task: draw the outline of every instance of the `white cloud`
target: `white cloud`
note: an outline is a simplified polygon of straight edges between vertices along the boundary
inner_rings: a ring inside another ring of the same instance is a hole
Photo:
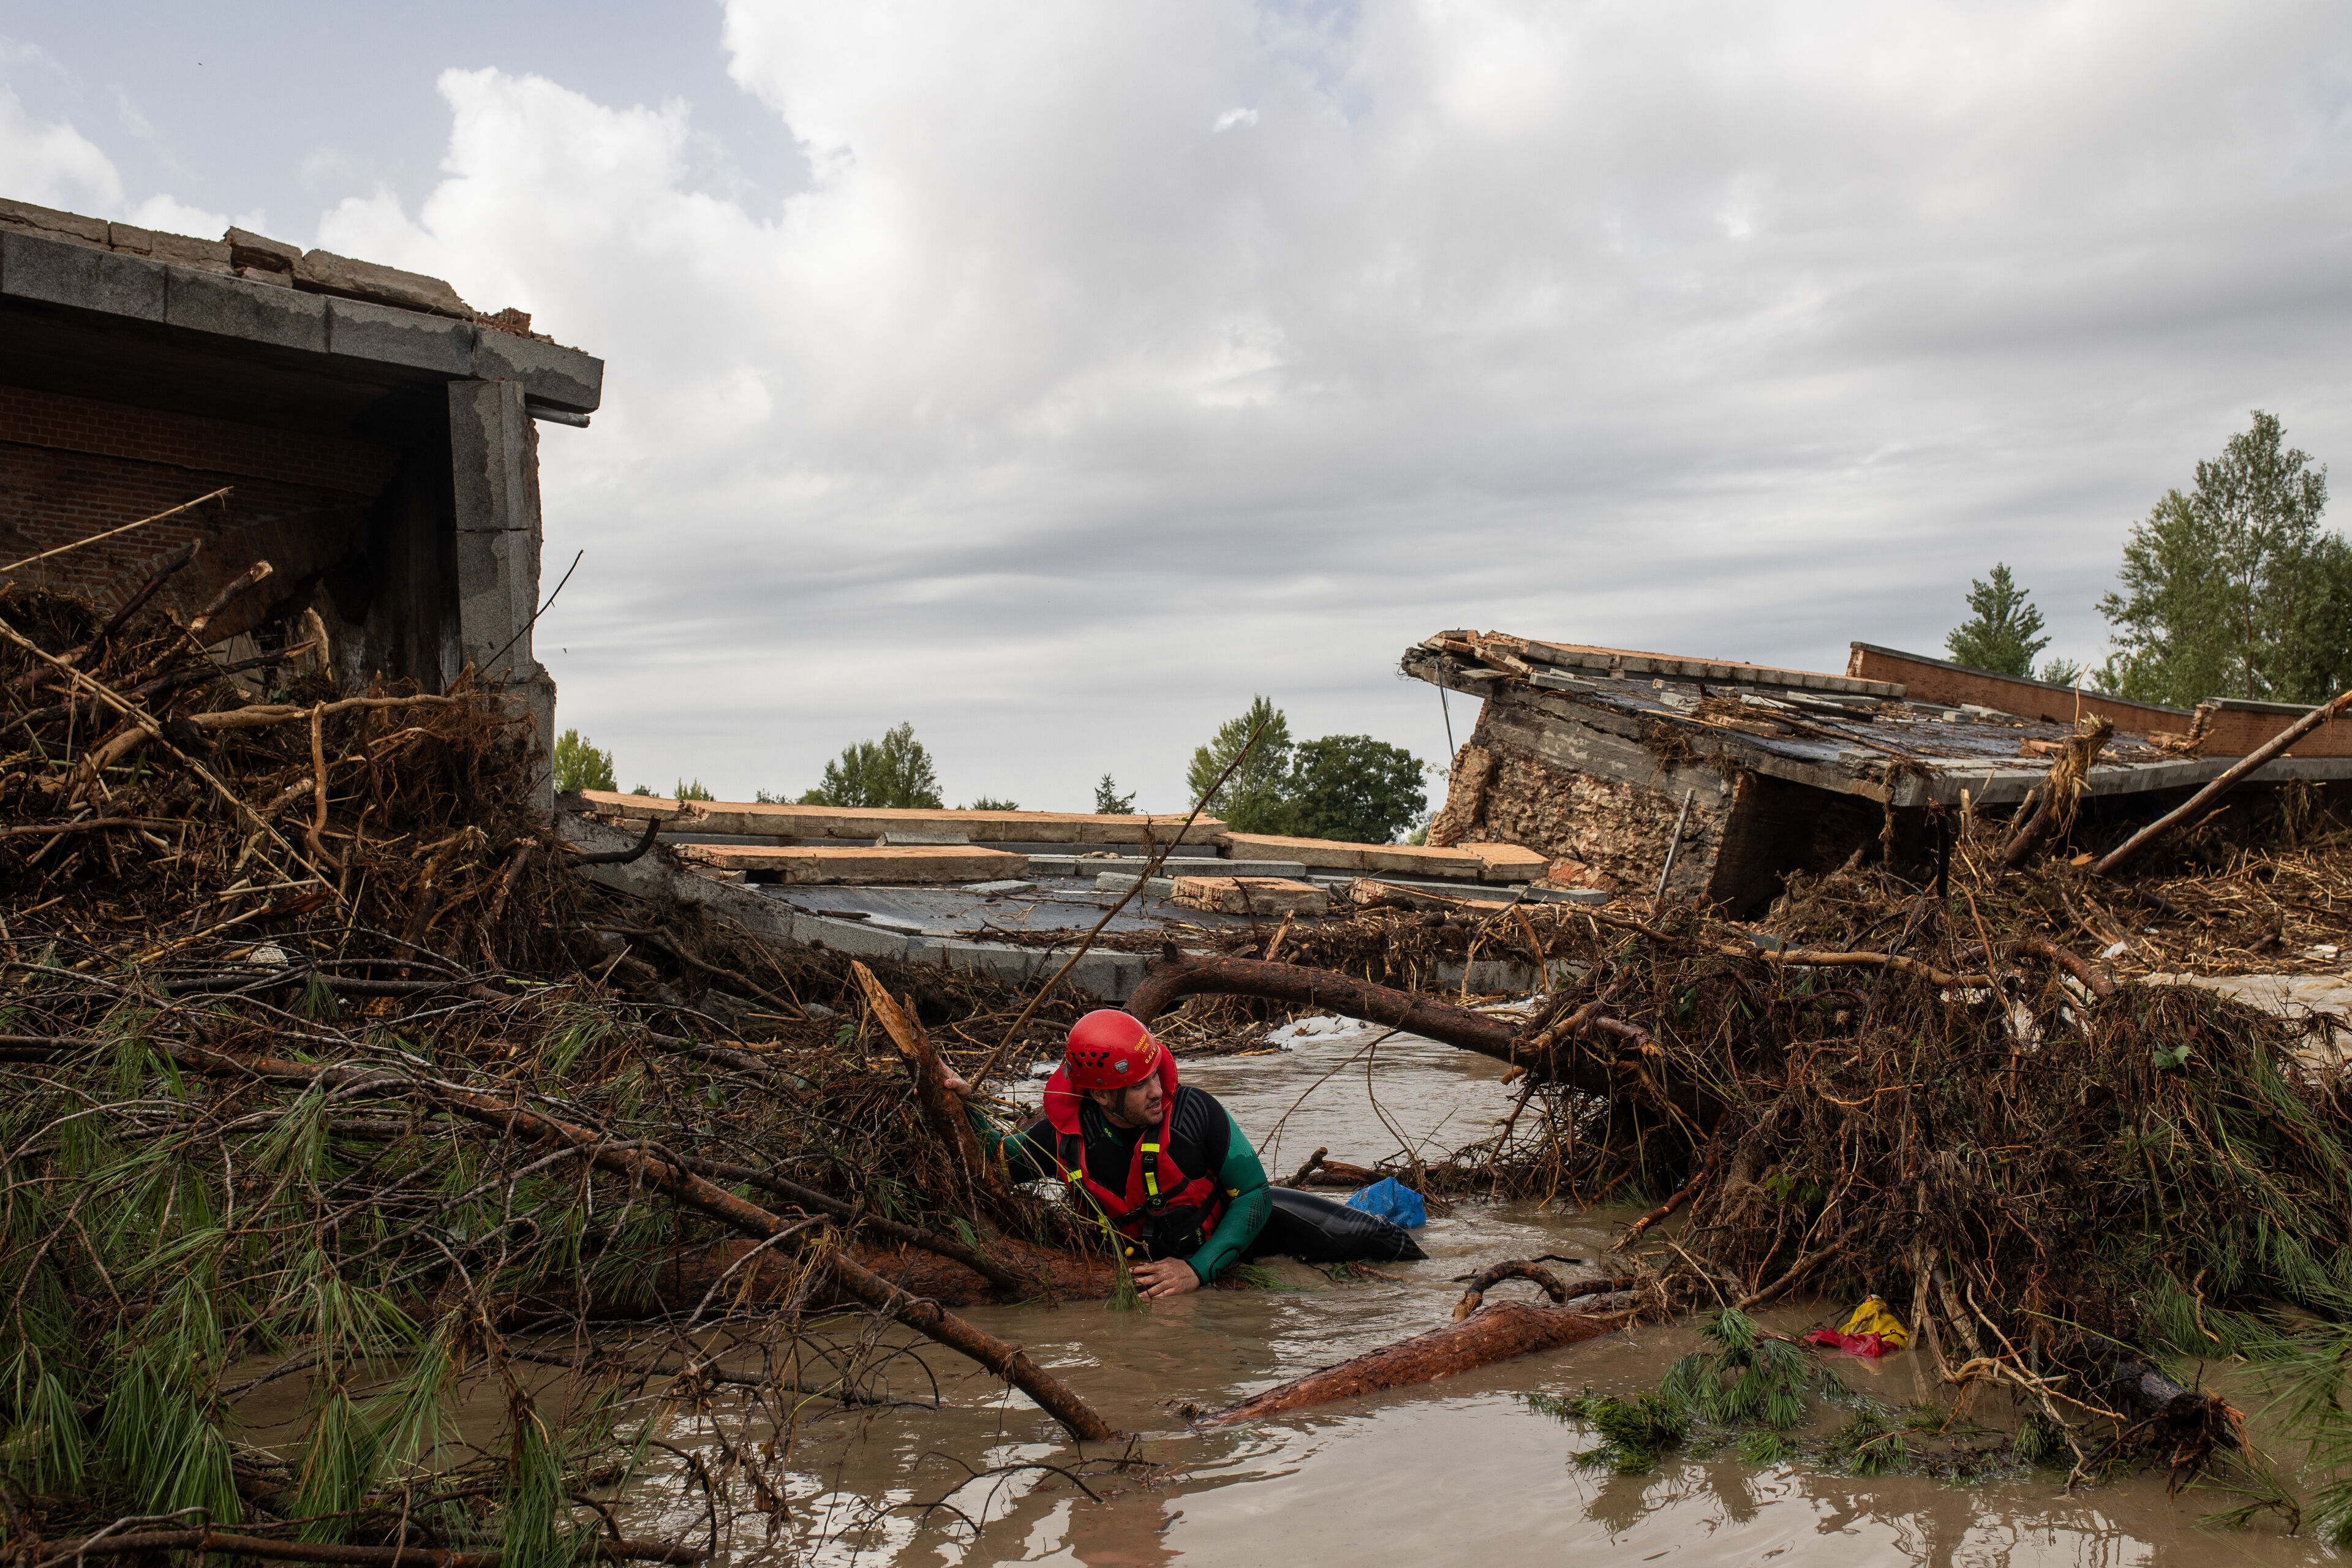
[[[234,221],[240,226],[266,232],[266,219],[258,213],[237,219],[185,204],[171,196],[158,195],[130,206],[123,214],[124,220],[137,226],[163,232],[208,238],[220,237]]]
[[[122,201],[122,186],[117,169],[105,153],[66,121],[39,121],[28,115],[13,91],[0,84],[0,193],[36,204],[71,210],[111,209]]]
[[[908,717],[940,754],[949,789],[1069,806],[1106,766],[1170,808],[1192,743],[1258,689],[1286,702],[1298,732],[1367,730],[1439,755],[1434,696],[1389,674],[1406,641],[1458,624],[1834,667],[1850,636],[1934,647],[1972,574],[2008,558],[2077,657],[2096,651],[2095,598],[2126,522],[2261,405],[2316,454],[2352,454],[2343,241],[2352,18],[2325,5],[2146,9],[2122,2],[1570,8],[1492,0],[1381,0],[1306,17],[1240,3],[731,4],[725,26],[734,79],[788,123],[814,176],[777,211],[696,193],[690,105],[608,106],[541,78],[451,70],[446,177],[413,213],[385,192],[345,200],[321,221],[319,244],[446,276],[480,307],[512,304],[609,360],[607,406],[591,431],[545,433],[551,560],[591,553],[545,628],[568,711],[638,781],[698,774],[727,791],[803,787],[840,744]]]

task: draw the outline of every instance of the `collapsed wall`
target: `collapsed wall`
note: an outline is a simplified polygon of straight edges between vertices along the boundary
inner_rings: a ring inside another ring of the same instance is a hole
[[[1743,769],[1725,754],[1630,739],[1504,700],[1487,700],[1471,739],[1456,754],[1444,806],[1430,825],[1430,844],[1508,843],[1542,853],[1549,862],[1544,880],[1553,886],[1647,894],[1655,889],[1671,844],[1678,843],[1665,885],[1668,899],[1701,898],[1742,913],[1770,901],[1789,871],[1833,866],[1880,831],[1884,812],[1876,803],[1841,797]]]

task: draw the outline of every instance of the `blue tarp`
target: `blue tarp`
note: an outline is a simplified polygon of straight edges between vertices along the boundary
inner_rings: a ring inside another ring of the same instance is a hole
[[[1405,1229],[1418,1228],[1426,1224],[1425,1205],[1420,1194],[1391,1177],[1359,1191],[1346,1200],[1347,1205],[1382,1217]]]

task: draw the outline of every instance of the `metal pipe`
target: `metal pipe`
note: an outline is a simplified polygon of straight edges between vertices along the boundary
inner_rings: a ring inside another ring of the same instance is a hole
[[[1696,789],[1687,789],[1674,827],[1654,897],[1654,906],[1663,900],[1668,880],[1676,859],[1683,833],[1695,798]]]

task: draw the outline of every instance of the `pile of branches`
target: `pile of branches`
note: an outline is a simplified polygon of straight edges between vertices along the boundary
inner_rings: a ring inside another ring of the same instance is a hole
[[[1949,1393],[2002,1388],[2071,1444],[2078,1473],[2093,1473],[2126,1430],[2164,1444],[2187,1474],[2244,1440],[2234,1412],[2205,1394],[2165,1426],[2117,1391],[2118,1364],[2257,1356],[2312,1373],[2306,1413],[2329,1426],[2352,1319],[2352,1098],[2329,1019],[2277,1016],[2189,985],[2129,982],[2061,940],[2088,926],[2093,900],[2064,859],[2026,873],[2000,866],[2006,824],[1970,824],[1942,890],[1864,863],[1795,893],[1780,911],[1803,942],[1721,920],[1706,908],[1517,909],[1456,928],[1386,916],[1389,939],[1541,963],[1552,981],[1530,1011],[1485,1010],[1384,984],[1377,927],[1356,921],[1332,970],[1168,952],[1129,1005],[1148,1016],[1193,996],[1341,1011],[1507,1061],[1516,1096],[1491,1134],[1421,1174],[1440,1191],[1647,1207],[1622,1245],[1681,1302],[1748,1310],[1790,1298],[1881,1296],[1897,1306]],[[2102,883],[2100,909],[2179,875],[2179,859],[2150,861],[2140,883]]]
[[[1028,1357],[897,1281],[917,1264],[957,1274],[971,1295],[1029,1299],[1066,1288],[1072,1236],[1059,1212],[995,1180],[942,1083],[947,1065],[974,1073],[1022,1000],[988,980],[776,950],[677,904],[628,899],[591,885],[529,800],[529,720],[488,689],[336,690],[317,636],[226,666],[205,650],[200,628],[142,608],[105,619],[74,598],[13,591],[0,605],[0,1528],[25,1565],[171,1549],[399,1568],[422,1548],[536,1567],[584,1555],[691,1563],[714,1550],[736,1504],[779,1518],[793,1433],[817,1416],[935,1394],[928,1372],[873,1329],[883,1319],[988,1367],[1082,1440],[1114,1436],[1090,1407]],[[613,1514],[664,1471],[691,1479],[709,1508],[709,1532],[693,1542],[623,1539]],[[462,1436],[451,1413],[485,1400],[503,1419]],[[1067,1005],[1046,1005],[1025,1026],[1034,1037],[1067,1025]]]

